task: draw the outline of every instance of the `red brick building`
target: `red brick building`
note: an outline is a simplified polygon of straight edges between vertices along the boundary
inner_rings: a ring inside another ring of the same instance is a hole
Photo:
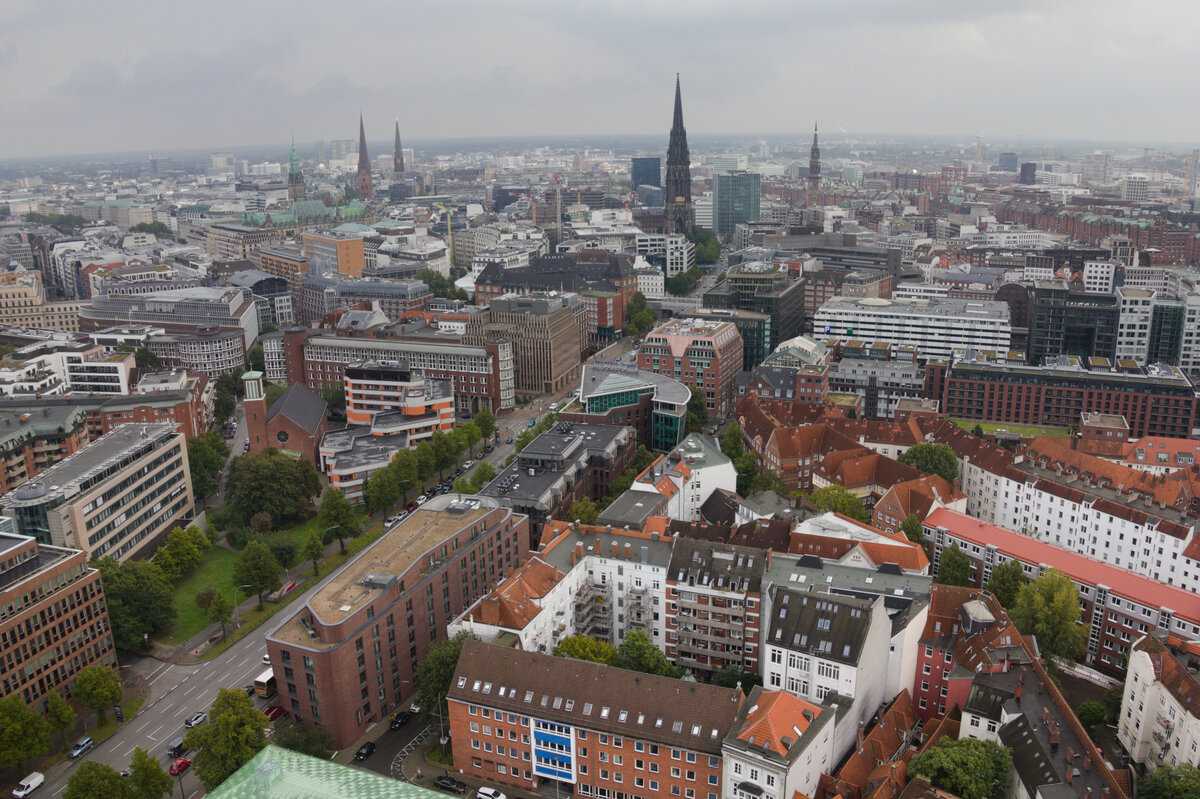
[[[18,695],[27,706],[42,711],[50,691],[70,691],[78,672],[89,665],[116,666],[116,656],[99,572],[87,565],[87,553],[38,543],[35,539],[14,534],[9,520],[0,516],[0,607],[9,609],[0,621],[0,686],[5,697]]]
[[[481,780],[533,792],[559,781],[564,795],[601,799],[669,796],[690,799],[717,799],[721,794],[722,746],[743,702],[742,691],[618,669],[600,664],[511,649],[471,640],[465,641],[448,697],[450,734],[454,743],[454,769]]]
[[[445,626],[526,560],[530,536],[528,519],[487,498],[451,494],[434,498],[333,573],[299,611],[273,629],[266,639],[282,705],[305,728],[319,724],[332,733],[337,748],[348,746],[394,710],[406,706],[415,693],[414,671],[431,646],[445,638]]]
[[[32,403],[18,403],[0,402],[0,494],[4,494],[35,476],[54,463],[83,448],[91,439],[84,409],[67,405],[50,405],[39,407]]]
[[[703,393],[709,415],[724,415],[733,412],[737,375],[742,370],[744,353],[743,340],[736,326],[730,322],[690,319],[669,321],[647,334],[639,351],[638,360],[639,369],[670,377],[687,385],[699,388]]]
[[[271,447],[296,454],[302,458],[316,464],[318,460],[318,447],[327,427],[326,416],[327,405],[324,399],[300,383],[293,383],[269,408],[266,403],[262,373],[254,371],[243,374],[245,400],[244,405],[251,453]]]

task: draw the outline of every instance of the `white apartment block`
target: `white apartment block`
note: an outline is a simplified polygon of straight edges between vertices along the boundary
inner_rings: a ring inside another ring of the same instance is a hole
[[[1121,287],[1115,290],[1119,306],[1119,317],[1115,355],[1118,360],[1131,359],[1144,367],[1147,360],[1152,319],[1155,302],[1155,292],[1137,288]]]
[[[660,456],[632,483],[631,490],[659,493],[668,497],[667,514],[670,518],[688,522],[700,520],[700,508],[716,489],[736,492],[737,473],[731,460],[716,447],[711,440],[698,433],[692,433],[667,455]]]
[[[635,253],[653,264],[660,265],[666,278],[671,278],[696,266],[695,246],[686,236],[679,234],[656,234],[638,233],[634,239]]]
[[[740,709],[722,747],[722,796],[732,799],[791,799],[798,795],[815,796],[821,774],[833,770],[845,752],[836,748],[834,740],[837,728],[835,708],[806,701],[786,692],[767,690],[755,685]]]
[[[1113,262],[1097,261],[1088,261],[1084,263],[1083,274],[1084,290],[1088,293],[1111,294],[1113,293],[1117,265]]]
[[[976,349],[1008,351],[1011,341],[1011,327],[1008,306],[1003,302],[958,299],[932,300],[891,300],[879,298],[854,298],[835,296],[820,307],[814,318],[814,336],[844,340],[858,339],[915,346],[925,358],[949,358],[955,349]]]
[[[655,267],[647,266],[636,269],[638,290],[647,298],[661,298],[665,293],[665,277],[662,271]]]
[[[1170,647],[1156,638],[1145,636],[1135,644],[1129,656],[1117,736],[1133,761],[1152,771],[1159,767],[1186,764],[1200,766],[1200,684],[1193,670],[1200,665],[1200,658],[1188,651],[1189,647]]]
[[[978,231],[969,236],[970,245],[1002,248],[1023,249],[1047,249],[1053,245],[1053,239],[1048,232],[1040,231],[1016,225],[994,224],[989,224],[986,230]]]

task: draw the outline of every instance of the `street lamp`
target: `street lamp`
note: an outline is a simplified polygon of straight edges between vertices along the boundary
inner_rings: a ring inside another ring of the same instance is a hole
[[[233,612],[235,627],[236,630],[236,624],[238,612],[238,603],[236,597],[237,590],[248,589],[252,589],[252,586],[248,584],[237,586],[236,585],[231,593],[231,602],[233,606]]]

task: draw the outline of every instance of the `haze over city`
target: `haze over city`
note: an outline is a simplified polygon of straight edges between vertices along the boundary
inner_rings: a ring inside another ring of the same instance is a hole
[[[300,142],[347,137],[360,109],[371,130],[381,131],[398,114],[409,140],[463,137],[651,133],[662,129],[674,72],[681,72],[693,133],[802,133],[818,118],[824,130],[908,134],[956,134],[1001,139],[1189,141],[1200,127],[1200,105],[1183,101],[1191,78],[1200,73],[1196,6],[1180,1],[1131,6],[1120,2],[903,3],[861,2],[597,2],[352,3],[335,7],[316,2],[208,3],[186,14],[166,12],[160,2],[123,2],[118,13],[104,3],[8,1],[0,9],[0,80],[7,106],[0,124],[0,158],[253,145],[284,141],[292,130]]]

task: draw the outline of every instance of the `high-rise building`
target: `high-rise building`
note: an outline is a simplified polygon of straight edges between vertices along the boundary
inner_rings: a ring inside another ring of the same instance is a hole
[[[679,76],[677,75],[673,122],[670,133],[666,169],[664,215],[665,219],[664,232],[689,234],[693,231],[694,218],[691,189],[690,159],[683,119]]]
[[[1142,203],[1148,201],[1150,181],[1148,177],[1143,174],[1130,174],[1125,177],[1122,189],[1122,199],[1135,203]]]
[[[998,155],[998,170],[1004,172],[1018,172],[1019,167],[1018,154],[1014,152],[1005,152]]]
[[[820,152],[819,148],[817,123],[814,123],[814,132],[813,141],[810,151],[810,160],[807,178],[808,192],[808,205],[812,207],[820,204],[819,197],[821,182]]]
[[[735,226],[739,223],[757,220],[760,214],[761,175],[740,170],[718,174],[714,178],[714,232],[719,236],[732,234]]]
[[[357,199],[366,201],[372,197],[373,192],[370,163],[366,142],[364,125],[362,116],[360,113],[360,129],[357,180]]]
[[[1118,300],[1115,296],[1073,290],[1065,281],[1039,281],[1030,292],[1030,324],[1027,355],[1031,364],[1040,365],[1059,355],[1071,355],[1083,358],[1098,357],[1115,358],[1120,312]]]
[[[397,117],[395,124],[395,137],[393,161],[394,163],[394,180],[400,181],[404,179],[405,175],[405,167],[404,156],[398,121]]]
[[[1019,185],[1036,185],[1037,164],[1032,162],[1021,163],[1018,181]]]
[[[657,156],[649,157],[635,157],[631,158],[631,183],[634,188],[641,186],[653,186],[662,187],[661,170],[661,158]]]
[[[289,202],[294,203],[306,199],[306,188],[301,170],[299,157],[296,150],[293,135],[291,146],[290,161],[288,181],[288,196]]]

